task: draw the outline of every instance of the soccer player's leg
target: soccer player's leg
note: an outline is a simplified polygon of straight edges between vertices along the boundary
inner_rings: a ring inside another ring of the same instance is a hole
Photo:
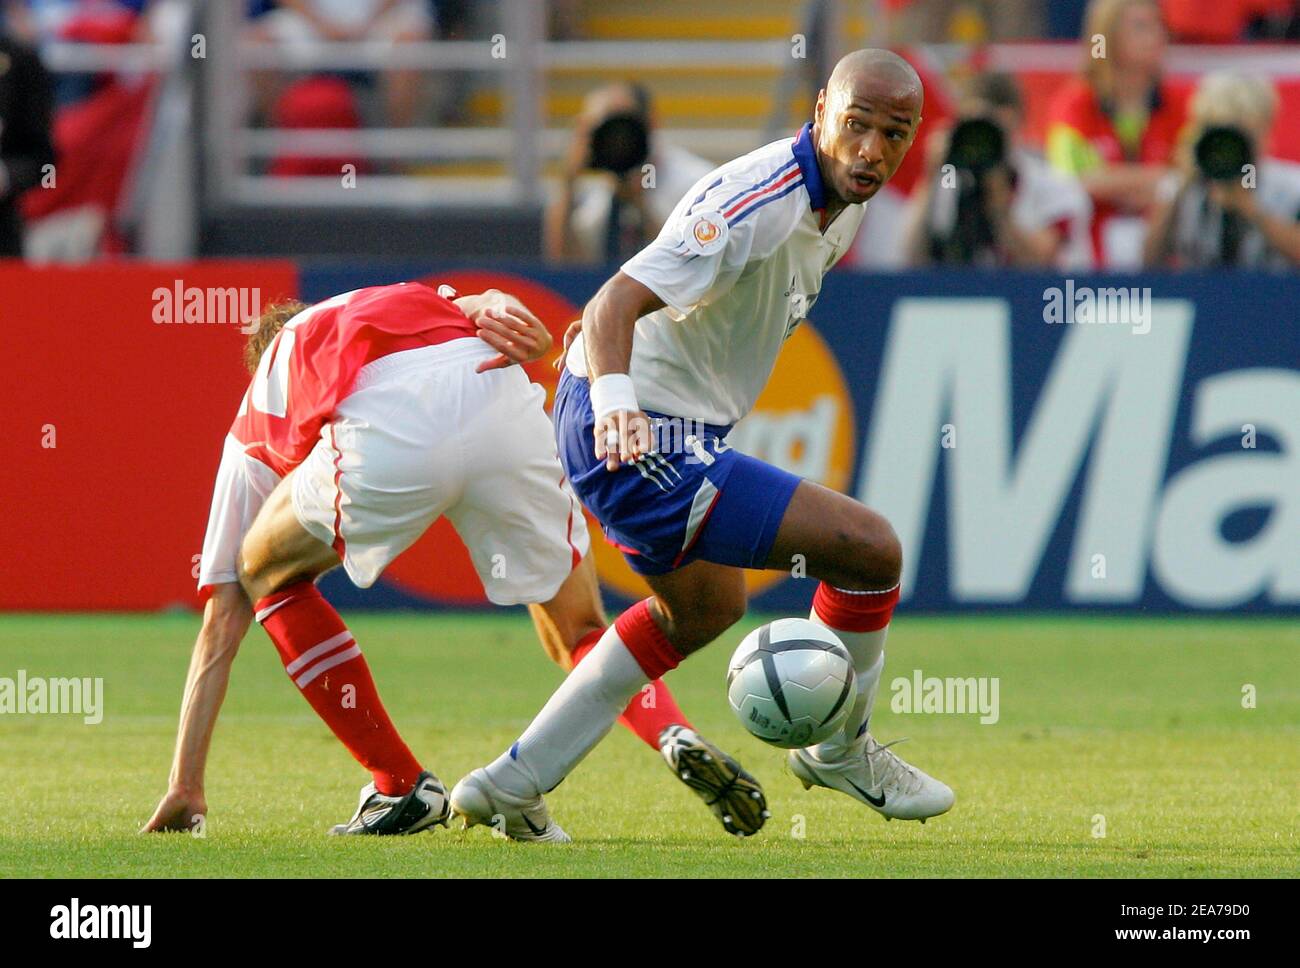
[[[758,832],[769,814],[761,786],[737,761],[698,733],[683,713],[660,678],[643,685],[617,719],[660,753],[675,777],[697,794],[729,833],[747,835]],[[588,655],[606,632],[592,556],[588,555],[570,576],[554,600],[530,607],[541,638],[560,656],[559,663],[569,670]],[[697,570],[685,580],[664,575],[666,590],[661,614],[670,614],[676,588],[682,588],[684,599],[675,606],[678,615],[709,614],[717,621],[728,610],[743,611],[743,598],[733,595],[733,575],[721,583]],[[720,587],[728,588],[727,602],[711,601],[712,608],[697,611],[686,602],[698,603],[700,589],[714,591]],[[564,641],[578,641],[566,664]]]
[[[674,647],[683,657],[710,643],[744,616],[747,597],[742,570],[701,560],[660,575],[644,575],[655,596],[633,609],[644,607]],[[730,834],[741,836],[755,835],[771,815],[761,785],[737,761],[689,727],[672,727],[661,738],[661,753],[676,775],[697,793]]]
[[[337,550],[304,529],[294,506],[294,493],[307,462],[285,478],[264,505],[242,543],[239,580],[254,605],[254,614],[275,645],[288,674],[315,711],[359,763],[372,773],[372,782],[362,790],[358,808],[351,820],[330,830],[336,834],[410,834],[448,820],[446,792],[438,779],[423,769],[397,731],[383,705],[361,650],[337,611],[322,597],[313,580],[340,562]]]
[[[746,602],[741,570],[698,561],[666,574],[648,578],[657,595],[628,609],[607,629],[585,660],[572,671],[510,750],[486,767],[473,772],[452,790],[453,810],[471,817],[502,801],[538,804],[542,794],[554,788],[610,730],[619,714],[647,684],[671,670],[689,653],[708,643],[743,615]],[[736,762],[694,733],[675,735],[665,757],[682,780],[702,795],[729,832],[743,836],[757,831],[769,815],[759,785]]]
[[[567,672],[586,654],[608,625],[608,620],[603,607],[593,559],[588,554],[572,571],[555,596],[546,602],[529,604],[528,609],[540,642],[548,657]]]
[[[570,671],[591,652],[608,625],[601,601],[594,559],[589,553],[573,570],[556,595],[546,602],[529,605],[529,610],[540,640],[549,657],[566,671]],[[656,751],[662,751],[661,736],[672,727],[690,727],[689,723],[662,679],[648,684],[620,715],[618,722]]]
[[[625,612],[608,628],[584,661],[577,665],[510,749],[487,767],[473,771],[452,790],[453,811],[465,817],[466,823],[483,822],[492,806],[523,804],[536,811],[541,805],[541,795],[555,788],[607,733],[631,700],[649,683],[677,666],[683,656],[671,644],[647,599]],[[708,585],[707,564],[695,569],[701,589]],[[537,836],[522,836],[518,839],[548,840],[546,827],[539,825]],[[711,585],[736,585],[724,580]]]
[[[878,744],[868,727],[884,664],[884,648],[892,613],[898,597],[902,558],[897,538],[886,519],[853,499],[812,482],[802,480],[789,501],[767,561],[767,568],[788,570],[796,560],[806,562],[807,573],[821,580],[814,597],[810,619],[834,631],[852,654],[857,676],[857,698],[841,730],[818,746],[789,752],[787,763],[806,788],[816,785],[844,792],[890,819],[925,819],[948,811],[955,799],[950,788],[898,757],[887,745]]]

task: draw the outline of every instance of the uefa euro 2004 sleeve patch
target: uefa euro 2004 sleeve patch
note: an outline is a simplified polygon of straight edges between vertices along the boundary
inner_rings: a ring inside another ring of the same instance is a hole
[[[704,211],[689,217],[684,228],[683,240],[688,249],[698,255],[706,256],[717,252],[724,248],[727,241],[729,229],[726,221],[720,213],[713,211]]]

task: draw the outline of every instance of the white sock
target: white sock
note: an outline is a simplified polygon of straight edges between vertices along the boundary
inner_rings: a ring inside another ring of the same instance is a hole
[[[485,769],[493,783],[508,793],[527,799],[549,791],[559,784],[608,732],[631,700],[650,680],[611,624],[594,647],[570,673],[513,746]]]
[[[815,758],[824,762],[833,762],[852,757],[864,748],[867,729],[884,666],[884,648],[889,625],[878,630],[867,632],[852,632],[834,629],[816,615],[815,609],[809,619],[834,631],[852,655],[856,672],[857,696],[842,727],[826,741],[807,749]]]

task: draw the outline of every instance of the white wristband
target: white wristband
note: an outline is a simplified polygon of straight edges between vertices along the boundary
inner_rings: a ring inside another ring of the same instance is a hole
[[[624,411],[632,412],[639,410],[633,383],[629,375],[621,373],[612,373],[600,376],[592,382],[590,389],[590,397],[595,418],[599,420],[613,413]]]

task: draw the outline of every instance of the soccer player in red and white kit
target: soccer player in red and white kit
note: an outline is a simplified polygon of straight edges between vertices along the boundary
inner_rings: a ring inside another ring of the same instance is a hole
[[[572,668],[597,642],[606,629],[584,519],[557,460],[543,390],[512,364],[539,359],[552,344],[546,328],[518,300],[498,291],[459,297],[449,288],[407,283],[356,290],[313,305],[265,313],[245,355],[254,374],[224,445],[200,566],[199,585],[208,602],[188,675],[170,787],[145,830],[187,829],[206,809],[202,780],[207,751],[237,647],[254,616],[271,637],[294,684],[371,777],[353,819],[332,829],[340,834],[403,834],[446,822],[450,812],[445,787],[411,752],[384,709],[360,648],[342,620],[313,582],[340,562],[356,585],[367,587],[442,514],[448,516],[467,546],[489,599],[498,605],[528,603],[545,650],[564,668]],[[701,796],[730,833],[756,833],[768,814],[760,787],[736,762],[696,734],[660,680],[650,695],[628,703],[622,722],[665,757],[673,772]],[[564,840],[539,803],[535,810],[513,804],[505,834],[521,840]]]

